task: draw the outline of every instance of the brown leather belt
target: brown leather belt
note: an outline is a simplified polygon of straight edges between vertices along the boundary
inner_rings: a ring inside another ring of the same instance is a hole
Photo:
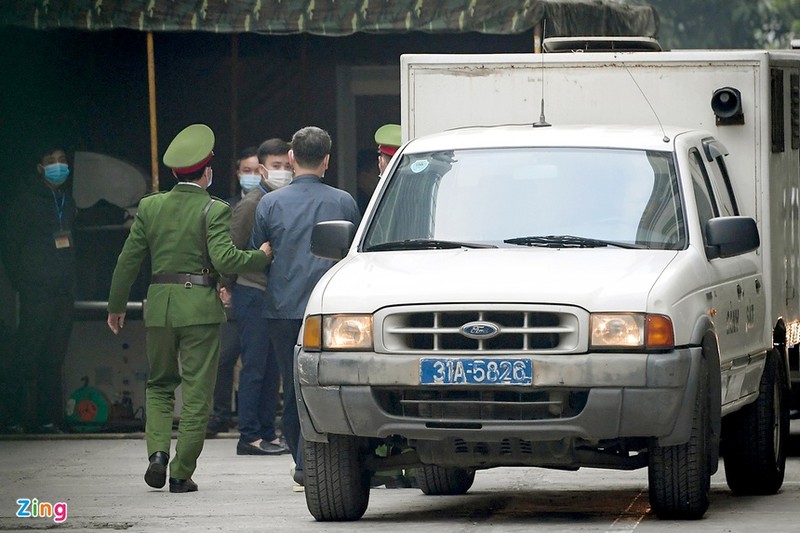
[[[216,287],[216,279],[209,275],[182,273],[157,273],[152,275],[151,280],[151,284],[181,284],[186,288],[190,288],[196,285],[199,286],[212,287]]]

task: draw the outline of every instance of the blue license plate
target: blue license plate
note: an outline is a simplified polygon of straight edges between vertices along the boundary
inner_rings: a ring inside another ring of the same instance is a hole
[[[532,385],[532,364],[530,359],[514,359],[492,358],[479,359],[475,358],[422,358],[420,362],[420,384],[429,384],[440,385],[445,384]]]

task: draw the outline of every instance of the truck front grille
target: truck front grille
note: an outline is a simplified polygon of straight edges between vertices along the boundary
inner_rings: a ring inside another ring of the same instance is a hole
[[[530,420],[542,420],[575,417],[582,411],[586,404],[589,390],[544,389],[533,392],[506,390],[470,390],[446,388],[404,389],[374,387],[373,393],[381,408],[390,415],[413,418],[430,419],[445,422],[449,421]]]
[[[515,355],[530,353],[569,353],[579,349],[579,317],[571,310],[562,308],[550,309],[543,305],[541,309],[498,310],[451,310],[447,309],[433,310],[386,312],[382,322],[382,341],[387,352],[450,354],[459,353],[510,353]],[[470,335],[464,332],[471,324],[483,328],[491,333],[482,335]]]

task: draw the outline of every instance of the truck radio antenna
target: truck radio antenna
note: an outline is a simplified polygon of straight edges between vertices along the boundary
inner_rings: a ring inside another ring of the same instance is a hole
[[[533,123],[532,127],[536,128],[541,127],[550,127],[551,125],[546,121],[544,107],[545,109],[544,89],[545,91],[544,80],[545,71],[544,64],[544,49],[542,46],[540,50],[541,60],[541,99],[540,116],[538,121]],[[542,42],[544,41],[546,25],[546,19],[542,19]]]
[[[662,124],[656,111],[649,100],[647,96],[638,83],[626,64],[623,62],[622,64],[628,74],[650,108],[662,132],[663,136],[663,142],[668,143],[670,140],[666,133]]]

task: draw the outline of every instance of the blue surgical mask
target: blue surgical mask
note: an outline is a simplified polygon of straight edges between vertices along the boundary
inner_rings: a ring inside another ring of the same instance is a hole
[[[68,165],[63,163],[55,163],[44,166],[44,178],[50,183],[54,185],[59,185],[65,182],[70,173]]]
[[[260,174],[239,174],[239,182],[241,186],[244,191],[248,192],[252,190],[258,186],[261,180]]]

